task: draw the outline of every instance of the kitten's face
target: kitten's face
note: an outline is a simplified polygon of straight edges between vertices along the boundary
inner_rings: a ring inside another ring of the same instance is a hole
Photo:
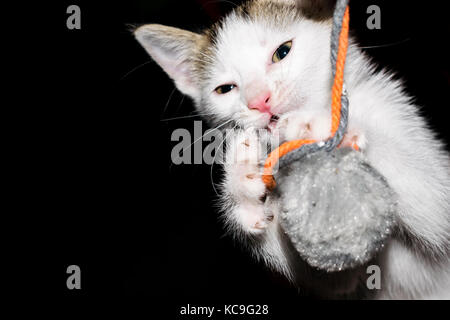
[[[141,27],[135,32],[138,39],[175,82],[180,90],[193,98],[201,112],[213,113],[215,122],[232,120],[241,127],[270,128],[274,126],[277,118],[299,108],[323,108],[327,106],[331,81],[329,51],[330,21],[320,22],[306,19],[298,12],[294,2],[287,0],[270,1],[258,0],[238,9],[213,28],[202,35],[176,29],[155,25]]]

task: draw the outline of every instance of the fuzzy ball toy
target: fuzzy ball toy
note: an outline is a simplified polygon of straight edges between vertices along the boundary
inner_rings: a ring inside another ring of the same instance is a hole
[[[383,177],[367,163],[362,153],[344,147],[330,153],[323,151],[307,155],[300,161],[296,161],[282,168],[276,175],[278,184],[272,196],[279,207],[281,225],[302,258],[312,266],[330,272],[339,271],[356,267],[369,262],[382,248],[393,228],[396,205],[395,195]]]

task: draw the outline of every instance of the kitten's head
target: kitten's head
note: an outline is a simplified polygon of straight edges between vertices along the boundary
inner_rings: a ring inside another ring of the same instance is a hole
[[[233,118],[235,123],[244,128],[252,127],[261,128],[269,127],[277,117],[299,108],[324,108],[328,105],[331,82],[329,47],[331,27],[330,13],[332,6],[322,5],[331,1],[293,0],[252,0],[237,8],[221,21],[200,34],[161,25],[144,25],[135,31],[136,38],[153,58],[174,81],[179,90],[192,98],[200,112],[214,113],[213,121],[225,121]]]

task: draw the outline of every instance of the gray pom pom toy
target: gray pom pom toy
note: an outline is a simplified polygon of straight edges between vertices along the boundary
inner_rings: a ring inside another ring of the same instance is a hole
[[[368,164],[362,154],[349,148],[335,150],[330,153],[323,151],[305,156],[301,161],[296,161],[282,168],[276,175],[278,184],[273,194],[269,196],[267,204],[277,203],[280,216],[279,220],[282,227],[301,257],[313,267],[331,272],[354,268],[368,262],[381,250],[393,227],[396,204],[395,195],[382,176]]]

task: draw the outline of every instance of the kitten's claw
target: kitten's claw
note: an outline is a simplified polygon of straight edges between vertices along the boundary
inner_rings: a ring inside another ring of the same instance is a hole
[[[357,150],[364,150],[366,147],[367,143],[367,139],[365,135],[360,133],[356,133],[354,130],[348,132],[346,136],[344,138],[342,143],[342,147],[349,147],[353,148]]]
[[[236,218],[239,223],[242,227],[244,231],[253,234],[258,234],[265,230],[269,225],[271,221],[264,213],[264,206],[260,204],[243,203],[235,209]]]
[[[255,229],[263,229],[267,228],[268,224],[264,221],[263,220],[256,222],[256,224],[254,226]]]

